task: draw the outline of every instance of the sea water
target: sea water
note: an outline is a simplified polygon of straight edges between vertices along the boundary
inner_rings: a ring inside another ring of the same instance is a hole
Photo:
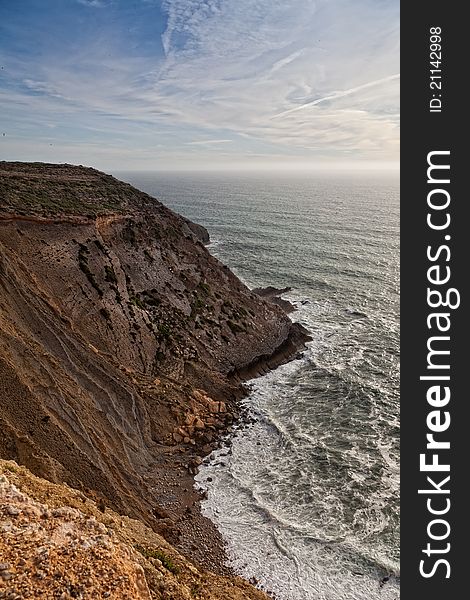
[[[398,179],[396,174],[334,173],[323,174],[223,173],[127,173],[120,176],[183,215],[206,226],[212,238],[209,250],[251,287],[290,286],[293,290],[285,295],[298,309],[291,317],[305,326],[314,337],[303,356],[248,384],[251,392],[244,402],[254,417],[253,424],[236,432],[230,447],[215,451],[196,477],[197,485],[209,492],[202,511],[214,521],[226,541],[229,563],[239,573],[284,600],[355,600],[394,599],[399,597],[399,222]]]

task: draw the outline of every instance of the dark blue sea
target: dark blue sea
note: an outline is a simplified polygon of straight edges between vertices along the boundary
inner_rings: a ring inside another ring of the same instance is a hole
[[[197,485],[209,491],[202,510],[214,521],[226,540],[230,565],[248,579],[252,577],[282,600],[392,600],[399,597],[399,196],[397,174],[331,173],[324,174],[224,173],[123,173],[117,175],[156,197],[172,209],[207,227],[213,240],[208,249],[251,287],[293,287],[286,297],[298,307],[291,317],[306,326],[314,337],[303,357],[249,383],[251,392],[245,403],[256,419],[253,425],[236,433],[230,451],[225,448],[214,453],[197,477]]]

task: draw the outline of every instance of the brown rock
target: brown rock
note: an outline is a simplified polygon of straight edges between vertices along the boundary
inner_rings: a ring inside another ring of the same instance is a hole
[[[195,428],[201,430],[205,428],[204,422],[201,419],[197,418],[194,423]]]
[[[196,417],[194,414],[188,413],[185,418],[185,424],[188,426],[192,426],[193,423],[196,418]]]

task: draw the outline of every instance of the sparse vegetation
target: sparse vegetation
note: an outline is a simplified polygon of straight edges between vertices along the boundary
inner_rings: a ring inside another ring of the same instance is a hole
[[[106,250],[104,246],[101,242],[100,240],[96,239],[95,238],[94,242],[97,247],[101,252],[106,253]]]
[[[124,240],[129,242],[132,246],[136,246],[137,242],[136,232],[130,223],[127,223],[126,227],[124,228],[122,232],[122,236]]]
[[[4,467],[4,469],[9,471],[13,473],[17,473],[18,471],[18,470],[15,466],[7,464],[5,464]]]
[[[191,595],[194,597],[198,597],[201,592],[202,588],[203,587],[199,584],[198,584],[191,586]]]
[[[154,292],[155,294],[156,290],[151,290],[153,291],[144,291],[142,294],[142,300],[146,306],[154,307],[158,307],[161,303],[161,301],[159,298],[155,297]]]
[[[137,296],[133,295],[134,296],[130,296],[129,300],[130,304],[137,307],[141,309],[145,309],[145,306],[141,299]]]
[[[167,234],[170,239],[177,239],[178,237],[178,233],[176,229],[171,225],[166,228],[166,232]]]
[[[207,295],[211,294],[210,293],[210,289],[209,285],[203,282],[202,281],[199,285],[199,288]]]
[[[193,317],[204,308],[206,304],[204,300],[197,295],[196,296],[193,302],[191,310],[191,317]]]
[[[159,324],[158,327],[158,332],[160,336],[164,338],[168,338],[170,337],[172,332],[172,328],[169,325],[165,324]]]
[[[115,294],[115,299],[118,304],[122,304],[122,297],[117,287],[115,285],[111,288],[114,290]]]
[[[105,175],[84,167],[71,167],[67,165],[46,166],[40,163],[1,163],[0,168],[8,175],[0,179],[0,195],[2,202],[9,211],[19,214],[54,215],[78,215],[92,219],[99,215],[122,212],[129,201],[142,202],[146,195],[126,185],[126,196],[120,194],[125,184]]]
[[[245,329],[236,323],[230,320],[226,322],[228,326],[234,334],[240,333],[245,331]]]
[[[105,269],[105,281],[116,284],[117,282],[117,278],[113,267],[106,264]]]
[[[160,550],[150,548],[146,548],[140,545],[136,545],[135,549],[143,556],[148,559],[156,559],[160,561],[165,568],[173,574],[177,574],[179,571],[178,567],[174,564],[173,560],[167,554]]]
[[[109,310],[108,311],[105,307],[101,307],[99,311],[101,315],[105,318],[105,320],[109,321],[111,320],[111,316]]]
[[[88,255],[90,252],[86,245],[80,243],[78,257],[79,267],[87,278],[90,284],[97,292],[100,297],[103,297],[103,292],[99,286],[96,280],[94,275],[90,269],[88,265]]]

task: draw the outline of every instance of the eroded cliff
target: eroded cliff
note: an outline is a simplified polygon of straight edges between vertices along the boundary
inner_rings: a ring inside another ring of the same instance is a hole
[[[236,400],[243,394],[241,379],[276,365],[296,352],[307,339],[306,332],[292,323],[282,309],[248,289],[205,249],[206,233],[146,194],[94,169],[64,165],[0,163],[0,427],[0,456],[24,464],[36,474],[56,483],[65,482],[105,505],[140,520],[161,533],[198,562],[213,566],[215,542],[204,542],[204,527],[211,527],[197,512],[198,497],[191,484],[191,476],[203,457],[216,445],[219,432],[228,429],[239,413]]]

